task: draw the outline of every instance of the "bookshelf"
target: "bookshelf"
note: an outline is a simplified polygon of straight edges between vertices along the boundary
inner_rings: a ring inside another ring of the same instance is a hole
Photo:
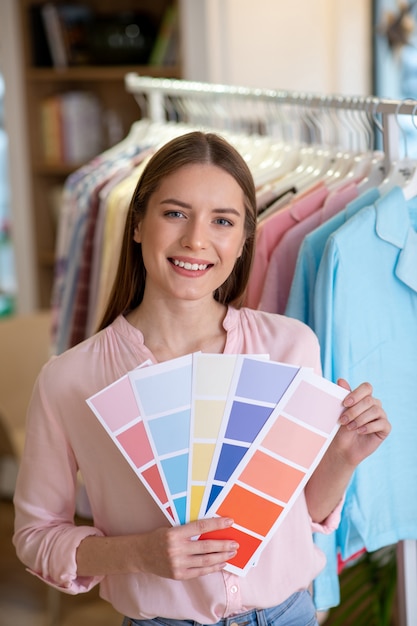
[[[31,209],[33,213],[35,262],[37,278],[36,292],[39,306],[43,308],[50,306],[53,281],[55,244],[57,232],[57,212],[59,208],[59,191],[69,174],[81,166],[89,157],[80,162],[66,159],[47,159],[45,153],[45,139],[42,116],[45,100],[61,99],[65,93],[87,93],[96,99],[99,106],[99,120],[102,131],[102,141],[99,152],[113,145],[127,135],[131,126],[140,116],[140,111],[134,98],[125,91],[124,76],[131,71],[157,77],[182,78],[179,26],[174,41],[175,50],[171,44],[166,62],[160,57],[161,41],[157,42],[158,35],[166,33],[173,6],[177,13],[177,25],[179,21],[179,2],[170,0],[93,0],[73,2],[53,2],[54,8],[59,9],[63,6],[80,7],[90,10],[93,17],[88,36],[97,31],[96,48],[85,57],[74,62],[69,56],[64,66],[54,65],[41,13],[43,6],[50,3],[37,0],[19,0],[19,14],[24,64],[23,73],[24,77],[26,124],[29,143],[29,152],[28,156],[32,190]],[[143,50],[135,56],[134,52],[121,48],[115,52],[105,47],[112,36],[119,38],[127,18],[131,22],[153,26],[153,39],[148,38],[148,53],[145,59]],[[159,53],[159,64],[149,64],[149,59],[157,58]]]

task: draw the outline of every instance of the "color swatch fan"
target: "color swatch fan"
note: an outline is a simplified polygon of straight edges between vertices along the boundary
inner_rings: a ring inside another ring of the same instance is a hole
[[[315,374],[311,369],[270,361],[266,355],[230,355],[194,353],[165,362],[135,369],[88,399],[88,404],[118,448],[171,524],[182,524],[198,518],[218,516],[233,517],[234,525],[226,531],[211,533],[206,537],[234,538],[239,544],[238,552],[225,568],[242,576],[256,563],[272,535],[282,522],[336,434],[346,390]]]

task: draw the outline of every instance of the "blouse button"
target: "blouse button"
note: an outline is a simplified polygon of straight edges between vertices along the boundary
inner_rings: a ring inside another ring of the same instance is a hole
[[[237,593],[238,591],[238,587],[235,585],[234,585],[230,588],[230,592],[233,594]],[[234,623],[229,626],[235,626],[235,623]]]

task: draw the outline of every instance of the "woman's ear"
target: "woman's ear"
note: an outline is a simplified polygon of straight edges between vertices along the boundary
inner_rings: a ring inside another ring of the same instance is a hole
[[[239,259],[241,256],[243,252],[244,247],[246,242],[246,235],[243,239],[237,255],[237,259]]]
[[[133,238],[136,243],[141,243],[141,223],[139,222],[135,228]]]

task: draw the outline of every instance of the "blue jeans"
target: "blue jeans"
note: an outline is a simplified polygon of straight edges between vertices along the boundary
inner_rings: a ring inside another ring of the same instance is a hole
[[[254,610],[228,618],[221,620],[212,626],[318,626],[315,608],[309,591],[301,591],[295,593],[282,603],[274,607],[262,610]],[[203,626],[192,620],[177,620],[159,617],[147,620],[137,620],[125,617],[122,626]]]

